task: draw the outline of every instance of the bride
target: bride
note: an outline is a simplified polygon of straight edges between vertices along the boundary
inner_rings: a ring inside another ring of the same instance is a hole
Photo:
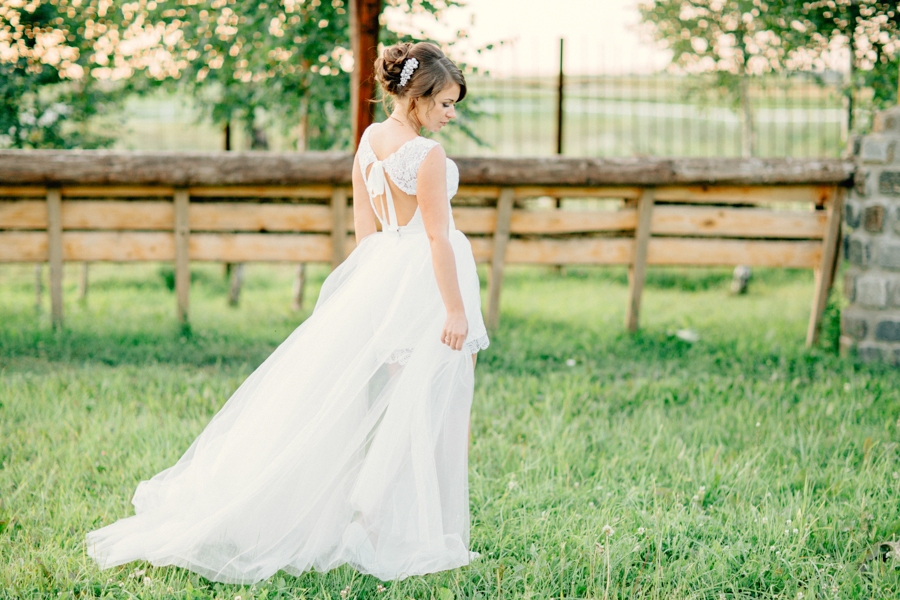
[[[467,464],[468,428],[476,353],[489,345],[480,309],[479,284],[470,243],[454,226],[449,200],[458,190],[459,171],[438,143],[419,135],[421,127],[436,133],[455,117],[455,107],[467,90],[461,71],[432,43],[403,43],[386,48],[376,63],[377,79],[394,107],[388,119],[365,130],[353,164],[353,204],[357,249],[325,280],[314,312],[242,384],[174,466],[139,484],[132,500],[135,514],[86,535],[86,550],[103,569],[141,559],[158,566],[177,564],[219,582],[254,583],[282,569],[296,576],[311,569],[326,571],[344,564],[387,581],[459,567],[470,563]]]

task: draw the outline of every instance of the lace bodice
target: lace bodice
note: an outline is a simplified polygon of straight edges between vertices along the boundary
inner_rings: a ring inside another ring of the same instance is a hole
[[[382,161],[385,173],[396,186],[404,192],[410,195],[416,195],[418,170],[422,162],[430,150],[437,146],[439,142],[419,136],[408,141]],[[357,152],[361,169],[365,180],[369,165],[379,161],[372,149],[368,139],[371,130],[376,124],[372,124],[363,134]],[[459,172],[456,163],[448,158],[446,170],[448,200],[454,196],[458,190],[459,182]]]

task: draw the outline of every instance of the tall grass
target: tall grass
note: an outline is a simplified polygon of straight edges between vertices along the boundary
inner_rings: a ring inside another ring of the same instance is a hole
[[[501,327],[479,359],[469,461],[473,548],[482,555],[467,568],[385,584],[346,568],[296,577],[279,574],[254,586],[213,584],[183,569],[134,564],[101,572],[83,553],[83,533],[131,513],[129,500],[137,483],[173,463],[235,388],[309,312],[326,270],[312,269],[304,313],[289,311],[290,269],[271,266],[251,266],[240,308],[229,308],[220,267],[196,268],[191,298],[192,328],[183,333],[174,321],[175,300],[158,266],[93,267],[92,286],[85,304],[76,300],[74,269],[66,280],[66,326],[53,333],[45,307],[35,312],[31,267],[0,267],[0,598],[437,598],[867,598],[896,596],[900,590],[900,561],[884,556],[877,544],[899,538],[900,371],[863,365],[820,348],[804,350],[803,341],[812,292],[812,277],[804,272],[760,271],[747,296],[729,296],[727,271],[652,270],[643,302],[641,333],[627,336],[622,325],[628,290],[623,270],[570,268],[564,276],[539,268],[510,269],[504,285]],[[688,328],[700,335],[695,343],[683,342],[674,332]]]

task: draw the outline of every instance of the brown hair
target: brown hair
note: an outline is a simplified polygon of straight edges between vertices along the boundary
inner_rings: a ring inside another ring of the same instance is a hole
[[[381,55],[375,62],[375,77],[381,86],[384,93],[383,103],[385,112],[389,115],[387,103],[388,98],[409,98],[407,117],[416,125],[422,127],[415,115],[415,110],[420,99],[429,99],[434,102],[432,97],[452,82],[460,86],[460,92],[456,102],[462,101],[466,94],[466,82],[461,70],[434,44],[426,42],[411,43],[407,42],[385,47]],[[404,86],[400,86],[402,69],[408,58],[416,58],[419,63]]]

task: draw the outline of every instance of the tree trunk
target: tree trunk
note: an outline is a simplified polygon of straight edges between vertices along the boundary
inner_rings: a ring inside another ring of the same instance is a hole
[[[230,275],[230,284],[228,304],[233,307],[238,305],[244,276],[244,264],[242,263],[231,264]]]
[[[305,286],[305,279],[306,263],[299,263],[296,268],[295,276],[292,294],[292,309],[296,311],[302,310],[303,302],[303,294]]]
[[[89,262],[83,262],[81,276],[79,283],[79,300],[83,302],[86,300],[87,295],[88,291],[89,271]]]
[[[35,308],[38,312],[41,310],[42,302],[43,280],[42,282],[42,263],[35,263]]]
[[[374,104],[369,101],[375,98],[374,62],[377,57],[379,29],[379,18],[382,8],[382,0],[350,0],[350,30],[351,48],[354,59],[354,68],[351,77],[351,100],[353,148],[357,147],[363,132],[374,120]]]
[[[756,152],[756,141],[752,107],[751,103],[749,87],[749,77],[746,73],[742,73],[740,83],[740,99],[742,118],[742,156],[746,158],[755,156]]]

